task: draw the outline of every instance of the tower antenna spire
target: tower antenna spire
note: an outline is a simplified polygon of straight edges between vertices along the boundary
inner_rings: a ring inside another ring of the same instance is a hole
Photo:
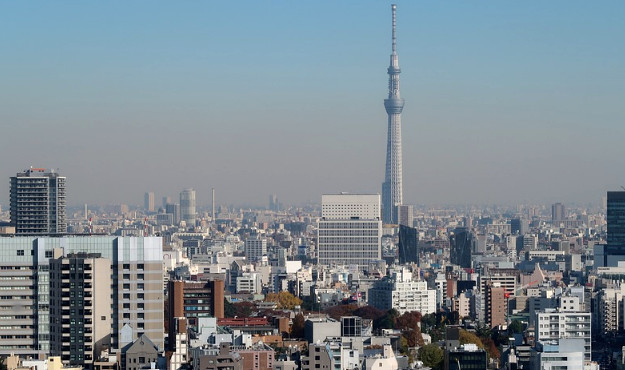
[[[396,4],[392,4],[392,51],[394,55],[397,52],[396,47]]]

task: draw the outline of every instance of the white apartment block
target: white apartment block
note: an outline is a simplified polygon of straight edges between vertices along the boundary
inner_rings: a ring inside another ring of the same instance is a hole
[[[552,343],[556,343],[561,339],[584,339],[584,357],[587,362],[591,360],[591,312],[564,312],[560,310],[552,309],[545,309],[544,312],[536,312],[535,337],[536,342]]]
[[[379,309],[387,310],[392,308],[396,310],[401,314],[406,312],[417,311],[422,313],[423,315],[436,312],[436,291],[432,289],[428,289],[426,281],[414,281],[412,274],[408,269],[402,269],[397,271],[393,271],[390,278],[385,278],[376,282],[373,287],[369,292],[369,304],[374,306]]]

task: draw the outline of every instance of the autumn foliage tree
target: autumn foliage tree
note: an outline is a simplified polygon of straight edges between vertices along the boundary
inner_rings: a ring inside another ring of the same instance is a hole
[[[421,332],[419,324],[422,317],[421,313],[416,311],[406,312],[400,316],[396,320],[396,327],[402,331],[402,335],[406,338],[408,346],[410,347],[423,346],[424,342]]]
[[[355,315],[355,311],[359,308],[356,304],[342,304],[334,306],[328,308],[324,311],[327,315],[336,320],[340,320],[340,317],[345,316],[351,316]]]
[[[278,309],[285,309],[292,310],[296,306],[302,305],[302,300],[296,297],[287,291],[281,291],[278,293],[268,293],[265,298],[265,302],[275,302]]]

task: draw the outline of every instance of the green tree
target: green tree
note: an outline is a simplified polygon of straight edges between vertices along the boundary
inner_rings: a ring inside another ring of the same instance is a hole
[[[236,314],[234,304],[230,302],[226,299],[224,299],[224,317],[230,318],[235,316]]]
[[[510,325],[508,329],[509,332],[512,333],[522,333],[523,331],[523,323],[519,320],[513,320]]]
[[[381,317],[373,322],[373,326],[374,330],[383,329],[394,329],[396,326],[396,320],[399,315],[397,311],[393,309],[390,309]]]
[[[430,367],[434,370],[442,370],[444,365],[444,351],[438,345],[434,344],[429,344],[424,346],[419,349],[418,354],[419,360],[423,362],[424,365]]]

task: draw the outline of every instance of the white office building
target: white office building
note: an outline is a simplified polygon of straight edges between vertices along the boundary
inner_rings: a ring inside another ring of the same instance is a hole
[[[327,194],[322,196],[322,217],[318,224],[318,264],[323,265],[341,264],[346,265],[357,265],[361,268],[368,266],[370,262],[381,260],[381,246],[382,224],[380,217],[380,194]]]

